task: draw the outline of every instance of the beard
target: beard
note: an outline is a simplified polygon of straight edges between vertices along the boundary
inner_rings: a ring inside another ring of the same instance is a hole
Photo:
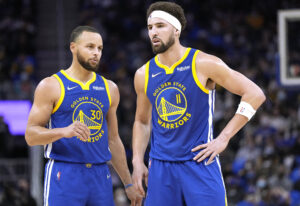
[[[170,36],[167,42],[165,43],[161,41],[161,45],[159,46],[154,46],[152,42],[151,43],[152,49],[154,54],[164,53],[166,51],[175,43],[175,39],[173,35],[170,35]]]
[[[95,65],[93,67],[92,63],[91,65],[89,61],[85,61],[83,56],[82,56],[79,51],[77,54],[77,59],[80,65],[85,69],[89,71],[96,72],[98,69],[100,61]]]

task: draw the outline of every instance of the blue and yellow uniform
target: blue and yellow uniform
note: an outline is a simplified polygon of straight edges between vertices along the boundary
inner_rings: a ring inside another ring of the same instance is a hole
[[[146,64],[145,75],[145,92],[152,105],[152,119],[151,146],[149,166],[149,179],[146,203],[147,206],[172,205],[178,206],[187,204],[193,206],[199,205],[206,206],[216,205],[221,206],[226,206],[226,199],[225,190],[218,156],[211,165],[206,165],[207,159],[198,164],[192,159],[197,153],[191,152],[191,149],[201,144],[207,143],[213,139],[213,128],[212,124],[214,108],[215,91],[206,89],[197,78],[195,62],[199,50],[187,48],[183,57],[170,68],[160,63],[157,56],[153,58]]]
[[[75,121],[79,121],[87,125],[90,130],[90,138],[85,142],[77,137],[67,138],[62,138],[50,144],[47,144],[44,149],[44,154],[49,160],[45,167],[44,198],[44,206],[73,205],[104,206],[113,204],[112,184],[109,170],[106,164],[111,158],[111,154],[108,145],[108,138],[107,123],[105,118],[111,103],[110,93],[106,79],[101,76],[94,73],[92,79],[85,84],[68,76],[64,70],[62,70],[54,75],[60,84],[61,92],[60,98],[52,113],[48,126],[50,129],[67,127]]]

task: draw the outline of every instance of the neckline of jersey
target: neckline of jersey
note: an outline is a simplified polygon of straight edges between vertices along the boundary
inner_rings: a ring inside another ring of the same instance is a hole
[[[189,53],[191,49],[192,48],[187,48],[184,54],[181,58],[181,59],[176,62],[170,67],[167,66],[159,62],[158,57],[158,55],[155,56],[155,62],[157,66],[165,70],[166,74],[171,74],[173,73],[175,68],[185,60]]]
[[[92,78],[85,83],[85,84],[82,82],[69,76],[64,70],[61,70],[61,73],[69,80],[80,85],[83,91],[84,90],[89,90],[89,86],[96,80],[96,76],[95,72],[91,73],[93,74]]]

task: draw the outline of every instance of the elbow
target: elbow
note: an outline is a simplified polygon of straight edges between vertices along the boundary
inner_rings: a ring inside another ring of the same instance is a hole
[[[148,126],[150,128],[151,119],[147,119],[149,120],[135,120],[134,125],[135,127],[135,125],[140,126],[147,128]]]
[[[27,131],[25,133],[25,140],[28,146],[35,146],[34,142],[32,140],[31,136],[29,135]]]
[[[266,101],[266,97],[262,90],[261,89],[257,96],[258,101],[262,104]]]
[[[266,99],[266,97],[262,90],[260,89],[256,90],[255,92],[253,92],[251,96],[253,97],[251,99],[253,100],[251,101],[253,104],[252,103],[253,107],[254,108],[257,110],[265,101]]]

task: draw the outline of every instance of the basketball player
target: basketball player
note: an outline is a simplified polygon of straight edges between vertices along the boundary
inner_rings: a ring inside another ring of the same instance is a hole
[[[147,12],[148,33],[153,51],[157,55],[136,71],[134,82],[137,95],[137,106],[133,132],[133,180],[136,187],[145,195],[142,183],[144,179],[148,188],[145,204],[149,206],[181,206],[185,205],[192,206],[227,206],[226,194],[218,156],[226,147],[229,141],[251,118],[260,105],[264,102],[265,96],[259,87],[243,75],[231,69],[220,59],[214,56],[192,48],[182,46],[179,40],[180,34],[186,25],[186,21],[183,10],[179,5],[169,2],[157,2],[150,5]],[[214,110],[215,88],[216,84],[241,97],[241,102],[236,113],[219,135],[214,140],[212,122]],[[148,169],[143,163],[145,150],[148,144],[150,134],[151,136],[151,148]]]
[[[132,185],[132,180],[128,169],[123,145],[118,134],[116,111],[119,103],[119,92],[116,84],[95,73],[98,67],[103,48],[102,37],[96,29],[88,26],[79,26],[72,31],[70,39],[70,47],[73,57],[72,65],[67,70],[62,70],[50,77],[43,79],[36,88],[33,106],[29,116],[25,137],[28,145],[44,145],[45,151],[45,157],[49,159],[45,167],[44,196],[44,206],[51,206],[107,206],[114,205],[111,176],[106,162],[110,161],[122,180],[128,197],[131,201],[131,205],[141,205],[141,196]],[[44,127],[48,124],[48,128]]]

